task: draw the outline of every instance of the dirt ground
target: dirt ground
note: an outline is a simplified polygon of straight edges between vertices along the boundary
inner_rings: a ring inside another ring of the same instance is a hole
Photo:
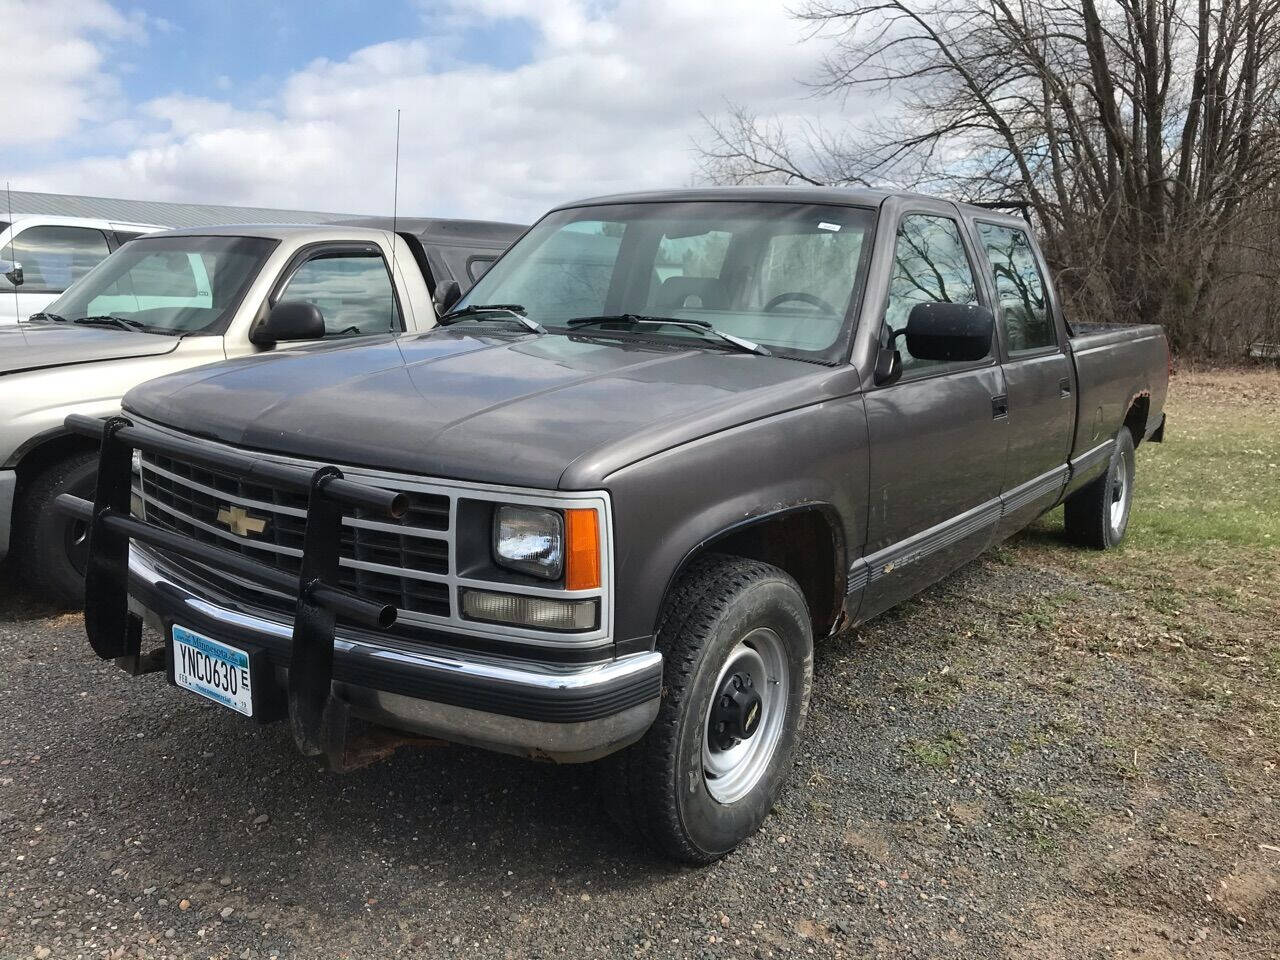
[[[16,586],[13,569],[0,569],[0,957],[648,957],[782,957],[1280,958],[1280,373],[1184,371],[1174,381],[1167,444],[1142,446],[1131,537],[1118,552],[1084,553],[1062,542],[1060,510],[905,606],[819,649],[812,714],[792,782],[760,834],[723,862],[705,869],[674,868],[619,840],[597,798],[592,768],[560,768],[457,748],[410,751],[341,778],[296,757],[283,725],[261,729],[151,676],[134,681],[90,655],[79,616],[51,610]]]

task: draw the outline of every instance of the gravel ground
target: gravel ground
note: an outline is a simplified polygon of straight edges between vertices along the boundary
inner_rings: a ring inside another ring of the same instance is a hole
[[[759,835],[720,864],[704,869],[675,869],[620,841],[597,801],[591,769],[547,766],[456,748],[403,750],[385,762],[339,778],[295,756],[283,724],[261,729],[151,676],[133,680],[91,657],[79,616],[52,614],[18,593],[0,604],[0,951],[4,957],[144,957],[625,956],[765,957],[795,954],[900,957],[1280,956],[1276,876],[1280,847],[1274,780],[1249,779],[1253,756],[1236,761],[1189,699],[1132,662],[1073,647],[1039,621],[1068,588],[1072,619],[1122,618],[1107,588],[1018,558],[1019,549],[989,555],[900,610],[819,652],[813,714],[792,784]]]

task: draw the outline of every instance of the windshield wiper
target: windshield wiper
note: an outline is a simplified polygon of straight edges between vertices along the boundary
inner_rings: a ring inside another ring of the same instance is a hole
[[[494,319],[509,321],[513,320],[532,332],[544,334],[548,331],[541,324],[527,317],[523,306],[516,304],[489,304],[487,305],[470,305],[450,312],[439,318],[437,322],[441,325],[448,325],[468,319],[482,320],[484,314],[499,314]]]
[[[31,320],[62,322],[66,322],[66,318],[60,315],[46,311],[41,311],[31,315],[26,319]]]
[[[770,350],[755,342],[720,330],[708,322],[698,320],[670,318],[627,313],[607,316],[573,318],[567,321],[567,326],[574,328],[611,323],[622,323],[632,326],[656,326],[669,325],[680,326],[711,335],[741,350],[762,356],[773,356]]]
[[[139,321],[111,315],[94,315],[75,319],[71,322],[78,325],[95,326],[110,326],[129,331],[143,331],[147,330],[147,325]]]

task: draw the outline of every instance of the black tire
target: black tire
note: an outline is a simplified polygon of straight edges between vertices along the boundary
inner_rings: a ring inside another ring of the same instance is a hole
[[[812,677],[813,647],[812,628],[806,601],[796,582],[781,569],[756,561],[716,555],[694,562],[667,599],[659,623],[657,643],[665,658],[663,699],[656,721],[639,742],[603,761],[601,772],[609,807],[618,823],[652,848],[677,861],[703,865],[724,856],[759,829],[781,791],[790,770],[794,747],[807,713]],[[774,700],[762,699],[755,728],[735,745],[747,747],[755,736],[761,738],[751,770],[734,781],[744,793],[728,803],[715,799],[709,783],[722,790],[729,780],[707,779],[703,755],[723,733],[710,734],[709,726],[723,729],[711,714],[713,696],[740,674],[724,673],[754,652],[753,639],[779,665],[777,687],[764,682]]]
[[[1116,546],[1122,541],[1127,530],[1133,497],[1135,474],[1135,442],[1128,427],[1122,427],[1117,435],[1108,469],[1099,477],[1072,495],[1064,504],[1064,524],[1067,537],[1077,545],[1103,550]]]
[[[54,499],[64,492],[92,500],[98,462],[97,452],[82,452],[48,466],[26,483],[15,506],[14,550],[24,577],[35,590],[65,607],[84,607],[84,560],[87,552],[83,537],[87,525],[63,514],[54,508]]]

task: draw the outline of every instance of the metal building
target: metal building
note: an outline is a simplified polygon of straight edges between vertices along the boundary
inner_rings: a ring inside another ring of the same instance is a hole
[[[361,215],[258,207],[134,200],[12,190],[8,198],[0,192],[0,220],[7,220],[11,202],[13,215],[33,214],[93,218],[124,222],[147,223],[177,227],[194,227],[241,223],[280,224],[326,223],[356,218]]]

